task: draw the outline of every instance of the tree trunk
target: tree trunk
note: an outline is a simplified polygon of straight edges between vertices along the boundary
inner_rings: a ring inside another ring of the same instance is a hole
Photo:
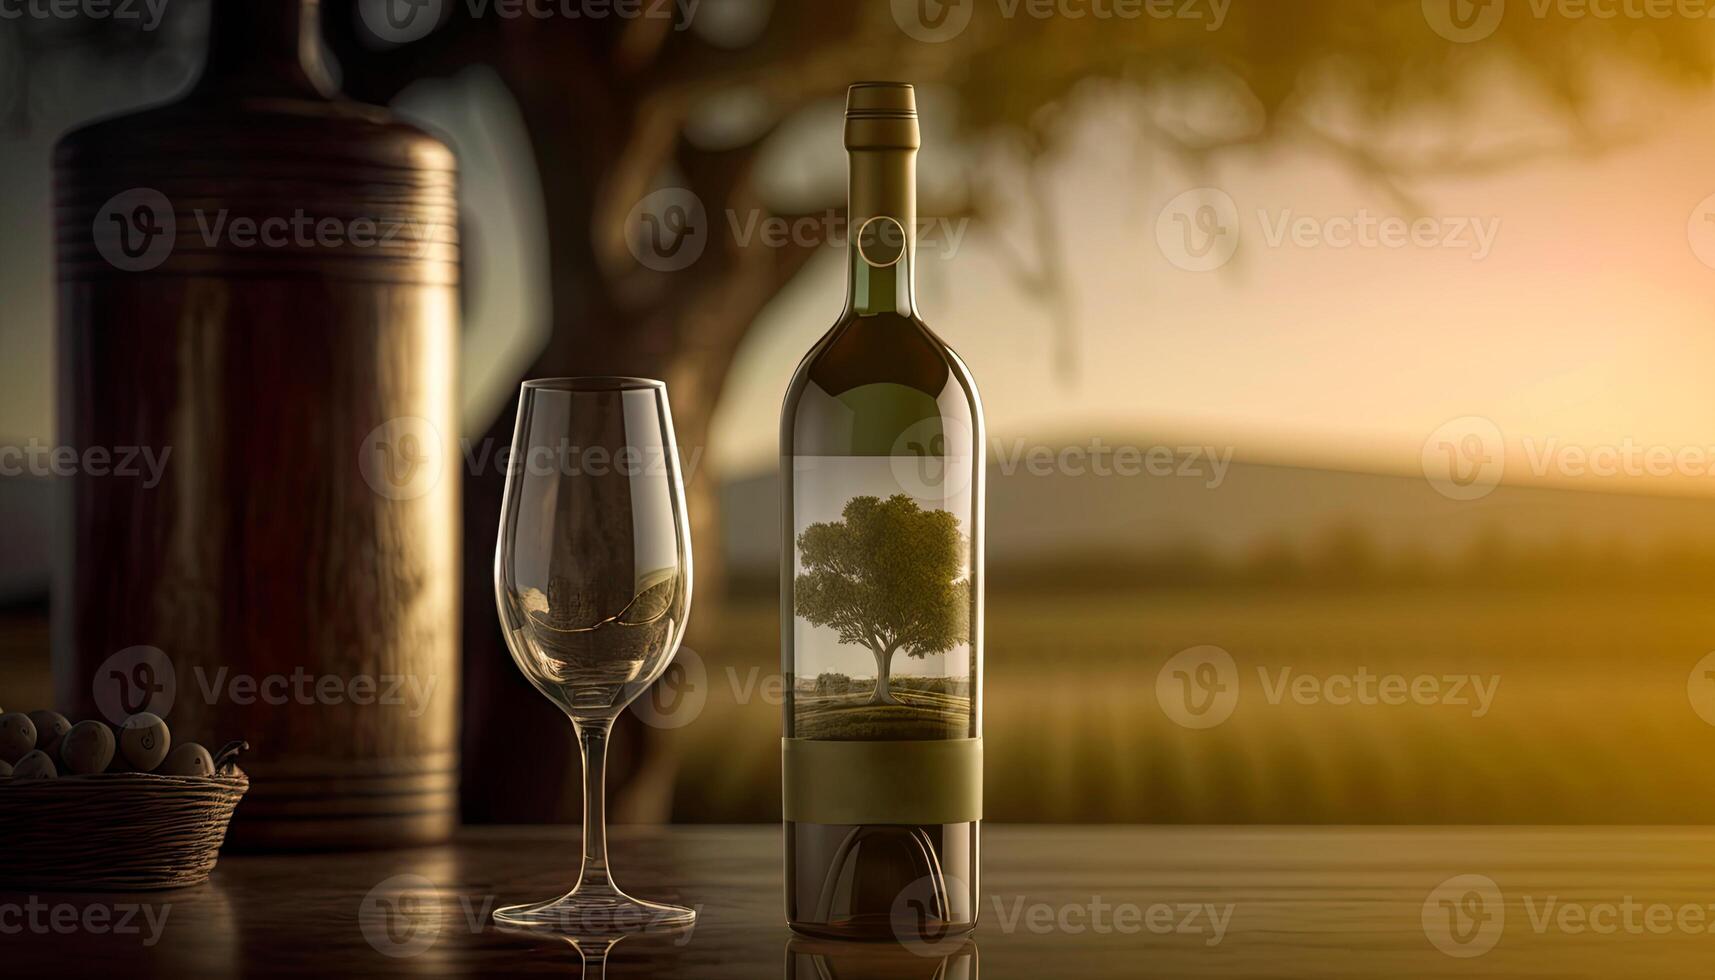
[[[464,15],[416,44],[372,52],[358,38],[354,0],[325,0],[324,19],[350,95],[384,105],[410,80],[472,63],[492,63],[516,98],[530,136],[548,215],[553,314],[551,337],[528,376],[616,374],[654,377],[667,381],[680,445],[696,560],[692,645],[710,644],[722,587],[718,482],[707,461],[708,424],[740,341],[762,308],[818,249],[812,243],[743,248],[715,233],[694,266],[672,273],[651,272],[631,261],[622,230],[628,212],[668,169],[706,205],[709,213],[769,214],[751,182],[759,143],[706,150],[680,140],[688,100],[650,64],[675,36],[657,21],[605,22],[559,18],[547,22]],[[581,811],[581,781],[571,725],[515,668],[502,639],[493,597],[491,564],[505,473],[491,465],[465,474],[464,518],[463,815],[470,822],[545,822],[572,819]],[[676,745],[624,712],[610,743],[610,807],[621,820],[661,820],[668,816]],[[858,65],[874,61],[872,48],[850,44],[860,25],[815,6],[783,6],[769,21],[773,41],[794,52],[811,35],[839,40],[834,59],[813,48],[791,84],[793,100],[839,92]],[[509,445],[516,408],[514,399],[485,433],[496,450]],[[894,37],[891,20],[871,18],[889,43]],[[698,67],[670,57],[667,63],[691,78]]]
[[[895,651],[890,649],[886,651],[875,651],[877,663],[877,679],[874,691],[868,704],[872,706],[889,705],[899,705],[898,701],[893,697],[889,689],[890,679],[891,659]]]

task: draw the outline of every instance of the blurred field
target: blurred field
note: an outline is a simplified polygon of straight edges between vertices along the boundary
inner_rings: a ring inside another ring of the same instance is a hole
[[[1697,662],[1715,647],[1715,602],[1690,594],[1453,590],[1331,591],[1210,589],[1093,596],[990,594],[984,714],[988,817],[1008,821],[1428,823],[1703,823],[1715,812],[1715,730],[1695,713],[1687,683]],[[779,686],[759,682],[779,671],[775,604],[751,599],[693,626],[708,675],[708,703],[694,723],[662,734],[680,760],[673,817],[685,821],[772,820],[778,818]],[[1284,668],[1298,675],[1476,675],[1498,685],[1486,716],[1472,704],[1300,704],[1289,695],[1269,703]],[[1230,719],[1215,728],[1191,731],[1169,720],[1155,696],[1156,675],[1175,652],[1206,643],[1227,649],[1238,665],[1239,701]],[[1715,680],[1703,691],[1715,711]]]
[[[1715,647],[1715,602],[1692,594],[1450,590],[1354,591],[1183,589],[1129,595],[990,595],[984,711],[988,816],[1003,821],[1245,823],[1707,823],[1715,812],[1715,731],[1693,709],[1693,692],[1715,718],[1715,680],[1692,678],[1693,667]],[[706,705],[685,727],[653,731],[677,765],[672,818],[686,823],[778,820],[781,705],[776,604],[751,599],[694,618],[692,645],[706,667]],[[1474,718],[1475,706],[1270,703],[1259,667],[1277,687],[1283,667],[1298,675],[1480,675],[1498,682],[1491,710]],[[1155,695],[1156,677],[1173,653],[1206,643],[1228,649],[1238,666],[1239,700],[1230,720],[1207,730],[1188,730],[1168,719]],[[30,706],[50,702],[44,621],[12,616],[0,632],[9,655],[0,704]]]

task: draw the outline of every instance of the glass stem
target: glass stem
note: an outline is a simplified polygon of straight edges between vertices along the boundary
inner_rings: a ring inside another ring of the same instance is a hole
[[[609,736],[613,723],[612,719],[580,723],[576,726],[583,763],[584,807],[583,836],[583,861],[576,892],[581,893],[617,891],[609,873],[605,819],[605,766]]]

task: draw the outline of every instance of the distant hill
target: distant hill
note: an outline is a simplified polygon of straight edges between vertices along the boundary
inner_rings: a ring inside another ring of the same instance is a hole
[[[1206,462],[1195,476],[1037,475],[1024,466],[990,461],[987,536],[991,582],[1075,578],[1137,578],[1264,578],[1310,574],[1371,578],[1494,575],[1525,579],[1583,575],[1715,573],[1715,500],[1502,485],[1480,500],[1452,501],[1420,477],[1232,461],[1218,482]],[[778,566],[779,493],[777,475],[769,471],[731,480],[723,487],[724,553],[734,584],[760,585],[775,580]]]

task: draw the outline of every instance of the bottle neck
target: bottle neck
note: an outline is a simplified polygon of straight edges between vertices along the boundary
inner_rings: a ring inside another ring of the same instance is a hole
[[[848,243],[849,282],[846,314],[861,316],[892,314],[912,317],[915,313],[914,274],[916,241],[915,148],[856,149],[849,152]]]
[[[332,86],[320,52],[320,0],[218,0],[210,4],[209,50],[198,88],[206,96],[248,95],[316,97],[331,93]]]

